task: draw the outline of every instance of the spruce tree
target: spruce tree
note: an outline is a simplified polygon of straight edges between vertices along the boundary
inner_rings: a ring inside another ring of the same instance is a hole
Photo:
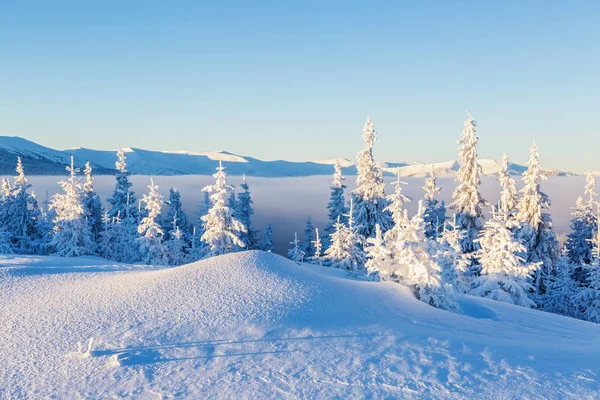
[[[295,233],[293,242],[289,242],[294,246],[288,250],[288,258],[297,263],[302,263],[304,259],[305,255],[305,252],[301,249],[300,248],[300,243],[297,236],[297,233]]]
[[[550,198],[541,191],[541,182],[547,178],[543,175],[539,160],[538,146],[534,144],[531,148],[527,171],[523,175],[524,186],[521,190],[521,195],[518,205],[517,220],[521,225],[518,231],[517,236],[524,245],[525,262],[529,264],[541,262],[541,268],[537,269],[534,279],[534,288],[538,295],[544,294],[547,279],[553,274],[552,265],[557,256],[558,250],[558,243],[555,234],[552,229],[552,219],[546,211],[550,206]]]
[[[187,215],[183,209],[180,192],[175,188],[171,187],[169,191],[169,198],[166,204],[168,208],[166,213],[162,221],[161,227],[164,233],[165,240],[170,240],[172,231],[179,229],[183,241],[187,241],[191,240],[189,237],[189,221]]]
[[[529,298],[528,294],[532,289],[529,279],[531,274],[538,269],[540,263],[528,263],[521,255],[526,249],[513,235],[512,229],[516,223],[508,219],[508,215],[502,212],[497,212],[486,223],[482,236],[478,241],[481,247],[477,255],[482,268],[480,276],[475,279],[471,294],[525,307],[532,307],[536,304]]]
[[[74,160],[71,156],[71,164],[66,168],[70,175],[69,180],[59,182],[63,189],[64,193],[55,195],[52,200],[51,208],[55,210],[56,214],[55,223],[55,232],[52,240],[51,245],[57,255],[65,257],[73,257],[91,254],[93,250],[89,228],[85,220],[83,201],[83,187],[76,175],[80,170],[74,166]]]
[[[427,177],[423,188],[425,192],[425,213],[424,217],[425,225],[425,232],[427,237],[434,240],[438,238],[443,231],[446,219],[446,209],[444,201],[439,201],[436,197],[442,189],[436,186],[436,179],[433,172],[430,172]]]
[[[465,236],[465,231],[461,231],[456,223],[456,215],[454,215],[453,222],[447,223],[440,237],[436,239],[438,249],[435,256],[442,269],[442,277],[443,281],[451,285],[458,293],[467,293],[471,288],[471,282],[474,278],[470,273],[470,267],[472,263],[473,254],[466,254],[462,253],[461,239]]]
[[[254,211],[252,205],[253,203],[245,173],[244,175],[240,187],[242,191],[237,195],[237,201],[235,204],[235,212],[234,216],[245,226],[246,231],[240,235],[240,239],[244,242],[244,248],[248,250],[256,249],[258,241],[257,235],[257,231],[252,230],[251,222]]]
[[[480,194],[479,189],[481,182],[482,169],[478,162],[477,144],[479,139],[476,135],[476,122],[468,112],[468,118],[465,122],[461,140],[459,142],[459,161],[460,165],[456,180],[458,184],[453,194],[454,201],[450,207],[456,211],[456,220],[459,230],[466,232],[461,241],[462,252],[466,254],[473,253],[480,249],[476,241],[483,226],[483,212],[482,207],[486,205],[486,202]]]
[[[319,231],[317,227],[315,230],[315,238],[312,242],[314,250],[314,254],[312,257],[312,261],[320,265],[321,263],[321,258],[323,254],[323,245],[319,235]]]
[[[591,322],[600,323],[600,229],[598,229],[592,242],[593,245],[592,260],[591,264],[583,266],[587,277],[585,286],[581,288],[578,293],[574,295],[574,299],[577,303],[579,312],[580,312],[583,319]]]
[[[305,252],[305,257],[308,259],[312,258],[315,254],[314,241],[315,237],[314,236],[314,227],[311,220],[310,215],[306,221],[304,233],[304,243],[301,249]]]
[[[554,274],[550,276],[547,289],[540,308],[545,311],[570,317],[576,318],[580,318],[577,296],[580,291],[580,287],[577,281],[573,277],[575,267],[570,262],[566,249],[563,249],[562,253],[555,263]]]
[[[363,128],[363,137],[364,148],[358,153],[356,189],[352,193],[352,199],[354,204],[355,224],[357,231],[359,235],[366,238],[375,236],[376,230],[376,225],[379,224],[382,230],[386,231],[392,227],[392,219],[388,212],[385,210],[388,204],[384,192],[383,171],[375,162],[373,155],[373,148],[376,138],[376,133],[369,117]]]
[[[94,189],[93,184],[94,179],[92,175],[92,167],[88,161],[85,166],[84,173],[86,177],[86,180],[83,186],[83,197],[84,219],[86,220],[93,244],[94,244],[94,253],[98,252],[99,243],[103,229],[103,224],[102,220],[103,212],[100,198]]]
[[[346,226],[338,220],[335,226],[335,230],[330,239],[331,246],[326,250],[324,260],[327,265],[357,273],[365,273],[366,254],[362,249],[362,245],[364,238],[359,234],[354,222],[353,213],[353,201],[351,199],[348,217],[348,226]]]
[[[183,234],[181,231],[176,217],[175,216],[172,222],[172,228],[170,236],[164,243],[167,250],[167,257],[169,265],[174,265],[176,266],[184,264],[187,259],[186,248],[186,244],[183,238]]]
[[[202,190],[210,193],[211,208],[209,209],[208,214],[202,217],[204,232],[201,239],[208,247],[210,256],[214,256],[229,253],[245,246],[244,242],[240,239],[240,235],[246,231],[246,227],[233,216],[233,211],[228,205],[228,195],[234,189],[227,182],[227,176],[220,160],[217,173],[213,175],[216,181],[214,185],[208,185]]]
[[[346,186],[344,183],[345,178],[342,174],[341,166],[338,159],[336,161],[332,184],[330,188],[331,190],[329,202],[327,206],[328,212],[328,219],[329,221],[325,229],[326,236],[323,241],[326,249],[329,245],[329,237],[335,230],[334,226],[337,222],[339,217],[341,223],[346,224],[347,220],[346,213],[347,215],[348,210],[345,204],[345,197],[344,193]]]
[[[392,264],[391,252],[384,241],[383,235],[380,226],[376,224],[376,232],[375,237],[367,239],[367,244],[365,248],[367,259],[365,265],[368,275],[373,275],[377,280],[381,279],[380,273],[386,274],[390,270],[391,262]]]
[[[135,194],[131,189],[132,185],[130,181],[129,181],[125,154],[122,148],[117,151],[117,160],[115,164],[116,168],[116,185],[112,197],[107,200],[111,206],[109,210],[109,217],[113,218],[120,214],[121,221],[130,217],[137,221],[138,216],[138,204],[136,200]]]
[[[509,171],[509,161],[507,156],[505,153],[501,160],[501,167],[498,178],[501,188],[501,195],[498,204],[499,212],[503,213],[509,219],[513,220],[517,209],[517,188],[515,179],[512,178]]]
[[[264,232],[262,246],[262,250],[265,251],[270,252],[274,252],[275,250],[273,243],[273,235],[272,226],[270,223],[266,228]]]
[[[164,265],[168,264],[168,248],[163,244],[164,237],[164,233],[159,223],[160,214],[163,204],[163,196],[158,192],[158,188],[151,179],[151,184],[148,186],[149,190],[148,194],[143,196],[142,200],[145,204],[146,215],[141,221],[138,227],[138,232],[140,236],[138,239],[140,256],[143,263],[153,265]]]

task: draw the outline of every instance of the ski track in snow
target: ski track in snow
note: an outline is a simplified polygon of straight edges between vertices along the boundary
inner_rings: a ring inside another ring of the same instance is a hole
[[[0,398],[138,398],[143,399],[194,398],[525,398],[599,398],[600,332],[599,325],[467,296],[461,299],[462,315],[441,311],[417,301],[406,287],[392,283],[377,283],[356,279],[346,272],[308,265],[300,266],[274,254],[253,251],[228,255],[180,267],[165,269],[119,264],[92,257],[65,259],[53,257],[0,256],[0,364]],[[78,341],[85,349],[90,338],[94,338],[91,354],[78,353]]]

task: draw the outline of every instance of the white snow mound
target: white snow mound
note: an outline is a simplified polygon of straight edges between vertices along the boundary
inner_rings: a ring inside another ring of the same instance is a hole
[[[392,283],[380,283],[357,280],[343,271],[308,265],[298,265],[275,254],[252,251],[219,257],[179,267],[166,269],[114,264],[95,258],[64,259],[53,257],[1,256],[0,266],[0,398],[224,398],[592,398],[598,396],[600,360],[593,355],[600,353],[600,326],[545,313],[471,297],[461,298],[463,316],[439,310],[417,301],[406,287]]]

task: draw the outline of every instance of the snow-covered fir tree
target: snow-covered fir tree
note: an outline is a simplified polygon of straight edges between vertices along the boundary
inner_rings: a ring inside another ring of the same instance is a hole
[[[185,263],[187,259],[186,249],[187,245],[183,238],[183,234],[180,229],[176,216],[175,216],[172,222],[172,229],[168,239],[164,243],[167,249],[167,257],[169,265],[181,265]]]
[[[300,243],[297,236],[297,232],[294,235],[294,240],[289,243],[293,245],[293,247],[289,249],[287,254],[289,258],[293,261],[298,263],[302,263],[304,259],[305,255],[305,253],[300,247]]]
[[[344,193],[346,186],[344,183],[345,177],[343,176],[341,166],[339,160],[336,160],[332,184],[330,188],[331,190],[329,202],[327,206],[328,214],[328,219],[329,221],[325,229],[326,236],[324,237],[324,243],[326,249],[329,245],[329,237],[335,230],[334,224],[335,225],[339,219],[341,223],[345,224],[347,223],[347,219],[346,215],[348,211],[346,206]]]
[[[181,235],[183,241],[188,241],[192,239],[189,236],[189,231],[190,229],[188,216],[183,209],[180,192],[175,188],[171,187],[169,191],[169,198],[166,203],[167,211],[162,220],[161,227],[164,233],[165,240],[171,240],[171,233],[178,229]]]
[[[112,197],[106,200],[112,206],[108,209],[110,218],[116,217],[119,213],[121,220],[130,217],[137,219],[138,217],[138,204],[134,193],[131,189],[132,185],[129,180],[125,153],[123,149],[119,149],[117,152],[117,160],[115,164],[116,170],[116,185]]]
[[[315,238],[312,242],[314,250],[314,253],[311,259],[314,263],[321,264],[321,257],[323,254],[323,245],[321,240],[320,237],[318,228],[316,228],[315,231]]]
[[[546,179],[542,172],[537,145],[533,144],[531,148],[527,171],[523,175],[524,187],[520,190],[521,195],[518,205],[517,220],[521,225],[517,234],[518,238],[525,247],[526,263],[542,263],[542,267],[536,270],[534,281],[534,287],[537,294],[544,294],[546,282],[553,272],[552,266],[558,252],[558,243],[555,234],[552,229],[552,219],[546,211],[550,205],[550,198],[541,191],[541,182]]]
[[[577,200],[571,223],[571,231],[568,235],[567,245],[570,262],[577,265],[584,264],[590,264],[592,260],[592,241],[597,228],[598,221],[593,212],[597,202],[597,195],[595,187],[595,177],[593,173],[589,172],[586,178],[585,194],[587,202],[581,196]],[[577,275],[581,275],[581,268],[578,268]]]
[[[116,261],[123,261],[121,258],[121,254],[122,242],[120,222],[120,214],[111,219],[106,209],[102,219],[103,225],[103,229],[99,243],[99,254],[104,258]]]
[[[446,219],[446,208],[444,200],[440,202],[437,197],[441,189],[436,184],[436,179],[433,172],[430,172],[427,177],[423,188],[425,192],[425,213],[424,217],[425,223],[425,232],[427,237],[431,239],[435,239],[439,237],[443,231]]]
[[[137,240],[139,244],[139,250],[142,262],[151,265],[164,265],[169,263],[168,256],[168,250],[163,242],[164,238],[164,233],[159,222],[160,215],[163,204],[163,198],[159,191],[158,187],[151,179],[151,184],[148,186],[149,190],[148,194],[144,195],[142,200],[145,204],[146,216],[142,219],[138,228],[138,232],[140,236]]]
[[[391,184],[395,187],[393,194],[387,196],[388,205],[385,211],[389,212],[392,218],[393,225],[385,234],[385,241],[388,243],[394,243],[397,239],[403,229],[410,223],[407,212],[404,208],[405,203],[409,202],[411,200],[402,193],[402,185],[406,185],[406,182],[401,181],[399,171],[397,171],[397,180]]]
[[[586,283],[574,297],[578,305],[578,310],[583,319],[591,322],[600,323],[600,229],[598,229],[592,242],[593,244],[592,261],[590,265],[585,265],[584,268],[586,275]]]
[[[203,231],[199,226],[194,226],[192,229],[191,241],[188,252],[187,256],[186,261],[190,262],[194,262],[202,259],[206,257],[209,252],[209,249],[206,243],[201,240],[201,235]]]
[[[368,118],[363,129],[363,137],[364,148],[358,153],[357,160],[357,173],[356,188],[352,193],[352,199],[354,204],[355,224],[357,231],[359,235],[366,238],[375,236],[376,230],[376,226],[378,223],[383,231],[390,229],[393,223],[389,212],[384,211],[388,204],[385,195],[382,169],[376,164],[373,155],[373,148],[376,138],[376,133],[374,129],[372,121]]]
[[[570,225],[571,230],[567,236],[567,245],[570,262],[576,265],[589,264],[592,260],[592,246],[591,241],[594,235],[595,229],[585,204],[582,197],[578,197],[572,214],[573,218]]]
[[[65,257],[73,257],[91,254],[93,250],[93,245],[88,225],[85,220],[83,201],[83,187],[76,175],[80,170],[75,167],[73,157],[71,157],[71,164],[66,168],[70,175],[69,179],[60,182],[64,193],[57,194],[52,198],[51,208],[56,211],[55,226],[55,230],[51,245],[57,255]]]
[[[469,267],[473,264],[472,258],[475,257],[473,253],[466,254],[462,252],[461,239],[465,236],[465,231],[461,231],[456,223],[456,215],[454,215],[453,222],[447,223],[442,232],[441,236],[437,239],[438,249],[435,253],[435,257],[442,270],[442,281],[449,284],[459,293],[467,293],[470,289],[471,282],[474,278],[470,273]]]
[[[311,220],[310,215],[306,221],[304,233],[304,242],[302,246],[302,250],[304,251],[306,259],[310,259],[315,255],[314,240],[315,239],[314,234],[314,227]]]
[[[264,251],[270,252],[274,252],[275,250],[273,242],[273,235],[272,226],[270,223],[266,228],[263,235],[263,239],[261,249]]]
[[[16,170],[17,174],[12,185],[6,179],[3,184],[2,224],[5,228],[12,251],[19,254],[30,254],[43,253],[45,244],[42,239],[45,235],[40,230],[39,221],[34,214],[38,212],[32,207],[38,204],[29,192],[31,185],[25,175],[23,165],[20,157],[18,157]]]
[[[365,248],[367,257],[365,265],[368,275],[373,275],[376,279],[380,279],[379,275],[381,270],[385,274],[389,271],[392,263],[391,252],[387,247],[384,241],[383,234],[379,225],[376,225],[376,233],[374,238],[367,238],[367,244]]]
[[[88,161],[85,165],[84,173],[86,178],[83,188],[83,197],[84,219],[86,220],[94,247],[94,253],[98,253],[98,247],[101,235],[103,231],[103,215],[102,204],[100,198],[96,192],[93,185],[94,179],[92,175],[92,169],[91,165]]]
[[[481,182],[482,169],[478,162],[477,144],[479,139],[476,135],[476,122],[468,112],[468,118],[465,122],[461,140],[459,142],[459,168],[456,180],[458,184],[453,193],[453,197],[454,201],[450,207],[455,210],[457,225],[461,231],[465,231],[465,235],[461,240],[461,245],[463,253],[472,253],[478,250],[479,246],[476,241],[483,226],[483,212],[482,207],[486,205],[486,202],[480,194],[479,189]]]
[[[210,201],[210,194],[204,190],[204,199],[200,204],[197,218],[196,223],[192,229],[192,241],[191,245],[190,258],[194,253],[196,257],[200,257],[192,260],[194,261],[198,260],[204,257],[206,252],[205,250],[206,244],[200,240],[204,232],[204,223],[201,218],[208,214],[208,212],[211,206]]]
[[[257,231],[253,230],[251,223],[254,212],[252,204],[253,204],[251,197],[249,186],[247,182],[246,176],[244,173],[242,180],[242,182],[240,186],[241,190],[237,195],[237,201],[235,205],[235,211],[234,216],[246,227],[246,232],[240,233],[240,238],[245,244],[244,249],[251,250],[257,248],[258,242]]]
[[[545,311],[575,318],[580,318],[577,299],[580,289],[578,282],[573,278],[574,272],[574,266],[570,261],[568,255],[567,250],[563,249],[562,253],[556,261],[553,275],[549,277],[547,290],[543,297],[541,305],[541,309]]]
[[[509,166],[509,160],[507,155],[503,154],[501,161],[501,167],[498,176],[501,188],[500,198],[498,204],[499,212],[507,216],[508,219],[513,219],[517,208],[517,188],[515,179],[510,175]]]
[[[209,255],[214,256],[229,253],[245,246],[244,242],[240,239],[240,235],[246,231],[246,227],[233,216],[233,211],[228,205],[228,198],[233,188],[227,184],[227,176],[220,160],[217,173],[213,175],[216,181],[214,185],[209,185],[202,189],[210,194],[211,207],[206,215],[202,217],[204,232],[201,239],[206,243],[209,249]]]
[[[404,228],[398,231],[398,234],[394,241],[386,241],[387,246],[391,253],[392,260],[387,270],[380,270],[379,274],[382,279],[391,280],[404,283],[413,289],[416,297],[420,300],[435,307],[455,311],[459,309],[454,297],[453,289],[442,281],[442,270],[434,256],[436,249],[435,242],[425,237],[424,207],[422,199],[419,203],[418,211]]]
[[[362,248],[364,239],[358,232],[355,226],[353,215],[353,201],[351,198],[348,219],[348,226],[344,225],[340,220],[336,223],[334,232],[330,238],[330,247],[326,250],[324,260],[325,264],[334,267],[358,273],[362,273],[366,271],[364,266],[366,262],[366,255]]]
[[[514,221],[508,219],[508,215],[502,212],[496,212],[486,223],[482,236],[478,240],[481,247],[477,254],[482,269],[480,276],[475,279],[471,294],[525,307],[534,307],[535,303],[529,297],[528,293],[533,289],[529,281],[532,273],[539,268],[539,263],[529,263],[520,255],[527,249],[514,237],[512,229],[515,225]]]

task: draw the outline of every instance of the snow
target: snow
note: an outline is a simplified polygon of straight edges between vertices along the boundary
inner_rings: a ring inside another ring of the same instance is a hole
[[[300,266],[275,254],[252,251],[222,256],[176,268],[166,269],[115,264],[91,257],[75,258],[0,256],[0,364],[0,398],[8,398],[214,398],[597,398],[600,394],[598,353],[600,349],[600,325],[468,296],[460,298],[463,315],[435,309],[415,299],[409,289],[391,282],[358,281],[343,271],[304,264]],[[85,351],[93,338],[91,351]]]

